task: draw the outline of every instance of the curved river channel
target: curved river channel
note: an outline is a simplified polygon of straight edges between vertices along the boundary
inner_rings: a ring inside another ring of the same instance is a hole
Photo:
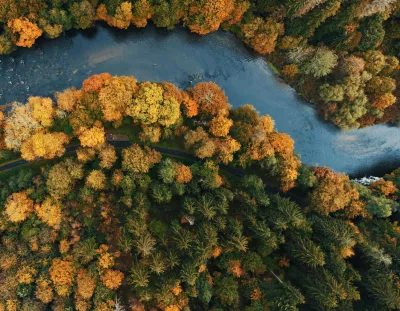
[[[293,89],[282,82],[274,74],[262,57],[256,55],[231,34],[220,31],[203,37],[191,34],[188,30],[178,27],[172,31],[157,29],[151,25],[145,28],[121,31],[100,26],[87,32],[78,32],[53,40],[42,40],[32,49],[21,49],[10,56],[0,56],[0,105],[14,100],[25,101],[29,95],[48,96],[54,91],[66,89],[72,86],[79,87],[84,79],[93,74],[107,72],[113,75],[134,75],[138,80],[161,81],[170,81],[184,89],[201,81],[213,81],[222,87],[229,98],[231,104],[235,107],[248,103],[253,104],[261,114],[271,114],[279,131],[288,133],[295,141],[295,150],[300,154],[303,162],[312,165],[323,165],[354,176],[375,175],[380,176],[394,168],[400,166],[400,128],[380,125],[364,129],[343,132],[319,119],[314,108],[299,98]]]

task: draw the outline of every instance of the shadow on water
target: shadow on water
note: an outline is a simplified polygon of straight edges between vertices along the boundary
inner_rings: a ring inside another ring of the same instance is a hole
[[[161,81],[169,81],[184,89],[203,81],[212,81],[222,86],[234,108],[249,103],[254,105],[261,114],[270,114],[275,121],[278,130],[289,134],[295,141],[295,150],[300,154],[303,162],[312,165],[323,165],[354,176],[373,175],[383,175],[395,167],[400,166],[400,129],[382,125],[354,131],[343,132],[320,118],[313,107],[299,98],[295,91],[274,74],[262,57],[258,56],[232,34],[219,31],[203,37],[192,34],[186,28],[178,27],[172,31],[165,29],[157,29],[153,24],[143,28],[131,28],[127,30],[119,30],[99,24],[97,28],[84,31],[68,31],[65,36],[52,40],[40,39],[37,45],[31,49],[21,49],[10,56],[0,56],[0,105],[16,100],[24,102],[30,95],[51,96],[53,91],[59,91],[73,86],[80,87],[82,81],[92,74],[108,72],[114,75],[134,75],[138,80]]]

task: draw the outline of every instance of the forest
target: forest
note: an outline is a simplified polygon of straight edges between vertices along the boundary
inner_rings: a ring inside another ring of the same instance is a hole
[[[184,91],[168,82],[139,82],[132,76],[115,76],[105,73],[89,77],[79,89],[71,88],[48,97],[29,97],[26,103],[14,103],[0,114],[0,311],[30,310],[79,311],[163,310],[168,311],[210,310],[274,311],[279,310],[354,310],[367,311],[400,309],[400,249],[396,246],[400,235],[397,212],[399,208],[400,168],[367,186],[350,181],[349,177],[325,167],[304,166],[294,151],[294,141],[287,135],[276,130],[269,115],[262,116],[249,104],[233,110],[222,88],[211,82],[202,82]],[[1,167],[21,158],[29,162],[5,171]],[[161,147],[181,152],[178,156],[166,154]],[[124,141],[128,146],[120,147],[114,140]]]
[[[145,27],[150,21],[157,26],[172,29],[180,23],[196,34],[205,35],[221,28],[232,32],[256,52],[264,55],[280,72],[282,76],[302,97],[316,105],[322,117],[345,130],[385,123],[399,124],[400,116],[400,105],[397,99],[398,93],[400,45],[400,2],[394,0],[199,0],[65,0],[1,0],[0,5],[0,54],[10,53],[17,47],[31,47],[39,37],[56,38],[71,29],[86,29],[94,26],[98,20],[113,27],[125,29],[132,25],[136,27]]]

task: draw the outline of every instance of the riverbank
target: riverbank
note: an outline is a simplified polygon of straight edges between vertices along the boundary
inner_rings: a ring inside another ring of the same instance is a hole
[[[295,151],[300,154],[304,164],[326,166],[355,177],[374,175],[381,176],[400,166],[400,129],[385,125],[344,132],[320,119],[314,107],[301,99],[294,90],[277,78],[262,57],[254,53],[232,34],[220,31],[202,37],[194,36],[186,29],[178,27],[172,32],[149,25],[145,28],[122,31],[101,26],[87,32],[76,32],[69,38],[63,37],[52,40],[40,40],[37,46],[28,50],[20,50],[11,56],[1,56],[0,71],[0,103],[4,104],[15,100],[24,101],[30,96],[52,96],[54,90],[60,91],[73,86],[79,87],[84,80],[93,73],[109,72],[114,75],[134,75],[138,80],[169,81],[184,89],[202,81],[213,81],[220,85],[227,95],[231,104],[235,107],[248,103],[253,104],[261,114],[269,114],[274,119],[278,130],[289,134],[295,141]]]

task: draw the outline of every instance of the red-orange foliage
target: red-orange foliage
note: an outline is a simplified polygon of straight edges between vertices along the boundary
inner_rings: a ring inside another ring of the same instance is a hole
[[[191,2],[189,10],[189,15],[186,22],[191,31],[203,35],[215,31],[220,27],[221,23],[228,19],[231,14],[234,10],[235,6],[234,0],[202,0]]]
[[[399,191],[395,184],[391,181],[387,181],[383,179],[382,179],[372,183],[371,184],[370,186],[376,191],[378,191],[380,192],[386,196],[389,196]]]
[[[98,92],[104,86],[104,82],[107,80],[111,80],[112,76],[108,73],[104,73],[100,74],[97,74],[93,75],[84,81],[83,80],[82,89],[85,92]]]
[[[202,114],[214,116],[220,114],[226,115],[231,107],[228,102],[228,99],[225,94],[218,85],[212,82],[199,82],[194,88],[187,90],[192,97],[199,105],[199,109]]]

